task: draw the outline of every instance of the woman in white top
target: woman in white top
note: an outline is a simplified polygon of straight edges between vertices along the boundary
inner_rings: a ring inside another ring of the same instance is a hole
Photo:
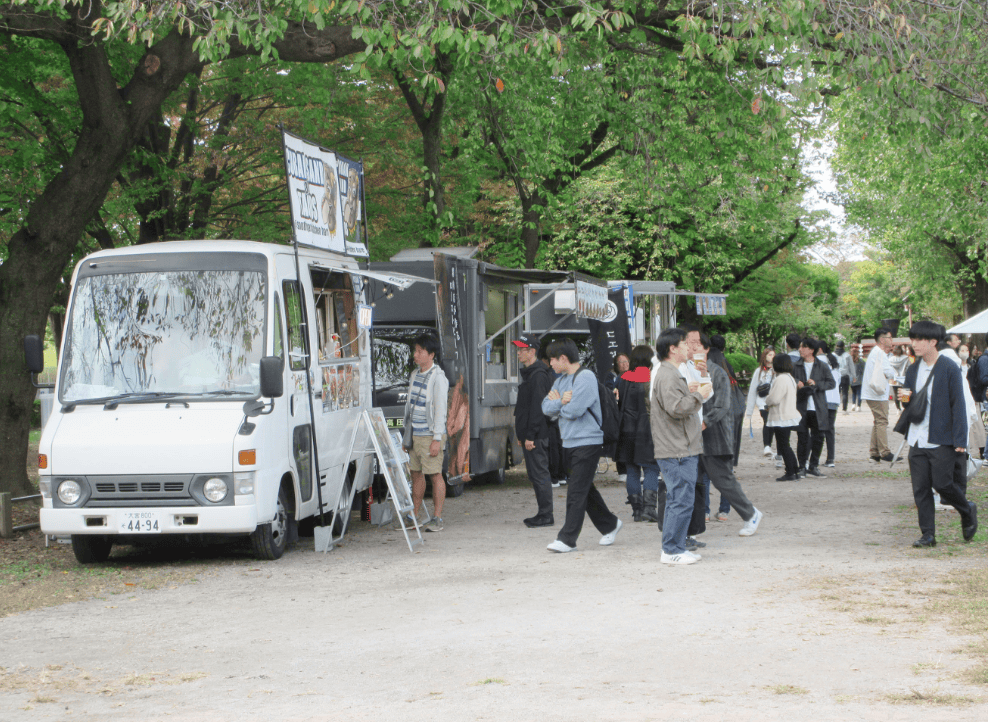
[[[776,375],[770,392],[766,400],[767,417],[766,425],[774,430],[779,455],[784,459],[786,473],[776,481],[797,481],[797,458],[790,445],[790,433],[799,426],[801,419],[796,403],[797,386],[792,374],[793,366],[791,357],[779,354],[773,360],[773,369]]]
[[[828,430],[824,432],[827,454],[824,466],[833,468],[835,464],[835,428],[837,413],[841,401],[839,387],[841,378],[839,361],[835,355],[831,353],[828,344],[821,342],[821,359],[830,369],[835,382],[834,388],[826,391],[826,397],[828,409]]]
[[[765,408],[765,397],[758,396],[757,387],[764,383],[771,383],[774,379],[775,373],[772,367],[775,351],[769,346],[762,352],[758,367],[753,373],[747,397],[746,416],[750,418],[757,407],[763,420],[762,438],[764,447],[763,453],[767,458],[773,455],[771,446],[773,437],[773,430],[763,423],[767,420],[767,412]]]

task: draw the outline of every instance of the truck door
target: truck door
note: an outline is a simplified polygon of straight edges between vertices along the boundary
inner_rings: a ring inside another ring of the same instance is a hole
[[[310,346],[303,322],[308,310],[303,291],[296,279],[294,260],[291,256],[279,256],[277,260],[278,275],[281,280],[279,289],[284,305],[287,352],[288,381],[285,395],[288,402],[288,425],[292,463],[297,481],[296,502],[299,513],[297,518],[304,518],[312,514],[315,508],[312,430],[305,375],[309,368]]]

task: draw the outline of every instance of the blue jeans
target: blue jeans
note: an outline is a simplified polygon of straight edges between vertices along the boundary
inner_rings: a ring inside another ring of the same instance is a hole
[[[665,554],[682,554],[685,550],[685,540],[693,510],[695,498],[698,467],[698,455],[679,458],[656,459],[667,489],[665,510],[663,524],[662,549]]]
[[[630,462],[626,462],[626,488],[628,496],[642,495],[642,485],[647,490],[658,491],[659,485],[658,479],[659,473],[659,466],[654,462],[640,466]],[[644,471],[644,479],[641,478]]]
[[[703,473],[703,479],[705,502],[705,514],[710,515],[710,496],[709,491],[711,482],[709,476],[705,473]],[[721,495],[719,504],[718,513],[729,514],[731,507],[729,502],[722,493]],[[771,430],[773,427],[767,427]]]

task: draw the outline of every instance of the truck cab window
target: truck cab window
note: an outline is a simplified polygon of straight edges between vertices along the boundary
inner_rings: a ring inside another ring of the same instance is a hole
[[[277,292],[274,297],[274,310],[273,339],[272,354],[280,358],[284,358],[281,315],[281,305]]]
[[[284,281],[283,288],[285,300],[290,366],[293,371],[303,370],[307,367],[308,351],[307,339],[302,327],[302,322],[304,310],[302,300],[297,281]]]
[[[331,271],[320,268],[312,268],[313,300],[316,312],[318,343],[318,359],[321,364],[329,363],[335,359],[352,358],[359,355],[359,332],[356,321],[356,308],[353,284],[349,274]]]

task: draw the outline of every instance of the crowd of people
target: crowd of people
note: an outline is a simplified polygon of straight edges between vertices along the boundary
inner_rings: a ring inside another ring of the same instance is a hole
[[[661,534],[661,563],[683,566],[696,563],[705,544],[698,539],[710,520],[709,486],[721,493],[716,519],[726,521],[732,508],[743,521],[739,536],[755,535],[764,515],[750,501],[734,473],[739,457],[744,418],[758,411],[762,419],[762,452],[783,470],[779,483],[826,477],[820,466],[835,467],[837,411],[860,411],[862,400],[873,416],[869,455],[876,462],[896,460],[887,442],[890,398],[902,409],[895,430],[906,436],[910,472],[922,536],[913,545],[928,548],[936,544],[933,512],[941,500],[959,512],[964,540],[972,539],[977,529],[977,506],[966,498],[969,450],[988,453],[980,411],[988,389],[988,354],[972,358],[969,345],[937,324],[923,321],[911,326],[908,344],[895,344],[889,328],[876,329],[873,347],[862,357],[862,345],[838,341],[832,353],[826,342],[792,333],[786,337],[787,353],[763,349],[746,397],[724,352],[724,339],[688,325],[664,330],[653,347],[640,345],[616,357],[613,377],[601,381],[581,364],[579,349],[572,339],[553,340],[543,352],[539,338],[529,333],[513,341],[521,367],[514,424],[538,508],[524,523],[531,528],[555,526],[552,487],[567,485],[564,523],[547,549],[559,553],[574,552],[586,515],[601,535],[600,545],[613,545],[623,523],[609,508],[593,482],[602,455],[614,458],[625,484],[633,521],[655,523]],[[442,530],[441,449],[444,437],[441,386],[431,378],[437,344],[424,338],[416,341],[403,445],[409,451],[416,514],[424,494],[426,474],[432,478],[437,508],[432,530]]]

